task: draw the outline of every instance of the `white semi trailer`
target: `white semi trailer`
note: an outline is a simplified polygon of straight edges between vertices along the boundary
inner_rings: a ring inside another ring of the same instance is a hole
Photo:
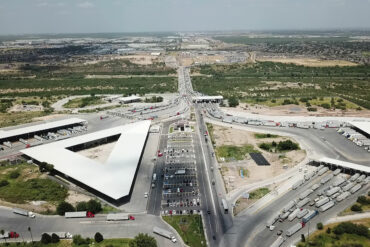
[[[155,233],[159,235],[169,239],[174,243],[178,242],[177,241],[174,235],[170,232],[164,229],[158,227],[154,227],[153,229],[153,233]]]

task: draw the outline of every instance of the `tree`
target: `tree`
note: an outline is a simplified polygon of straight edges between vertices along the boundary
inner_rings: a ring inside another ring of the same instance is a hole
[[[326,231],[327,234],[330,234],[331,232],[331,228],[329,226]]]
[[[0,187],[3,187],[8,185],[10,183],[8,181],[4,179],[5,180],[1,180],[0,183]]]
[[[40,172],[52,172],[54,170],[54,166],[51,164],[49,164],[45,162],[41,162],[39,165],[39,168]]]
[[[17,170],[10,172],[9,177],[9,178],[14,179],[18,178],[20,175],[19,171]]]
[[[98,243],[102,242],[104,240],[103,235],[99,232],[97,232],[94,237],[95,241]]]
[[[235,107],[239,105],[239,101],[238,98],[234,97],[236,96],[231,96],[233,97],[230,97],[228,101],[229,103],[229,107]]]
[[[51,242],[54,243],[58,243],[60,240],[59,236],[57,234],[53,233],[51,236]]]
[[[301,234],[301,242],[305,242],[305,238],[304,234]]]
[[[46,245],[52,242],[52,238],[49,234],[45,233],[43,233],[41,237],[41,243],[42,243]]]
[[[362,210],[362,209],[361,205],[355,204],[351,206],[351,211],[357,212],[361,212]]]
[[[79,202],[76,206],[76,211],[88,211],[88,207],[87,202],[86,202],[82,201],[84,202]]]
[[[129,246],[132,247],[157,247],[157,243],[154,237],[152,237],[147,234],[139,233],[131,242],[130,240]]]
[[[363,205],[365,205],[370,204],[370,200],[369,200],[364,196],[359,196],[357,200],[357,202]]]
[[[86,238],[82,238],[82,236],[77,234],[78,235],[74,235],[73,238],[73,244],[78,245],[86,245],[90,244],[90,239],[88,238],[84,239]]]
[[[87,202],[87,207],[88,211],[89,211],[95,214],[96,213],[100,212],[102,209],[101,203],[95,200],[92,199]]]
[[[317,222],[317,228],[318,230],[322,230],[323,229],[323,225],[320,221],[318,224]]]
[[[65,212],[71,212],[75,211],[75,208],[70,203],[66,202],[61,202],[57,207],[57,213],[62,216],[66,215],[65,214]]]

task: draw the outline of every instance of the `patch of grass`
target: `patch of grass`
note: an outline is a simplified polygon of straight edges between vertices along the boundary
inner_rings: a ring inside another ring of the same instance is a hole
[[[249,193],[250,195],[249,199],[259,199],[261,198],[270,192],[270,189],[266,188],[261,188],[257,189]]]
[[[262,133],[255,133],[255,138],[259,139],[270,138],[276,138],[280,136],[272,134],[266,133],[268,134]]]
[[[216,143],[214,135],[214,128],[212,124],[210,123],[206,123],[207,128],[212,144],[213,145],[217,144]]]
[[[82,108],[88,106],[98,105],[106,103],[102,100],[102,98],[101,97],[91,96],[89,97],[85,97],[72,99],[67,102],[67,103],[63,105],[63,107],[68,108]]]
[[[103,204],[102,211],[100,213],[105,214],[119,212],[121,211],[119,210],[118,209],[106,204],[104,206]]]
[[[41,200],[51,202],[57,202],[63,200],[67,197],[68,193],[67,189],[62,186],[56,182],[49,179],[44,179],[40,178],[41,174],[36,167],[30,165],[25,163],[17,165],[8,165],[0,167],[0,180],[6,180],[10,183],[8,185],[0,187],[0,198],[6,201],[13,203],[25,203],[26,201]],[[13,178],[14,179],[9,179],[11,175],[16,173],[20,174],[18,176]]]
[[[33,112],[22,112],[4,113],[0,113],[0,125],[1,129],[2,127],[13,126],[32,122],[34,118],[45,116],[49,114],[48,112],[40,111],[37,111]]]
[[[286,141],[281,141],[277,143],[273,141],[273,142],[270,143],[266,142],[260,143],[259,146],[262,149],[269,152],[283,152],[288,151],[299,150],[300,149],[299,144],[294,142],[290,140],[284,140]]]
[[[7,246],[12,247],[23,246],[32,247],[30,246],[43,247],[75,247],[79,246],[74,244],[73,245],[72,240],[60,240],[60,242],[58,243],[51,243],[46,245],[39,242],[34,242],[34,244],[30,243],[7,243],[7,245],[3,244],[4,243],[0,244],[0,246]],[[102,247],[109,247],[107,246],[114,247],[129,247],[129,243],[131,239],[126,238],[123,238],[119,239],[105,239],[101,242],[99,243],[93,242],[93,246]],[[79,245],[82,246],[88,246],[86,245]],[[93,236],[90,237],[93,238]]]
[[[173,133],[174,129],[174,127],[172,125],[169,130],[169,133]]]
[[[181,237],[186,244],[191,247],[199,247],[206,246],[206,242],[203,228],[201,216],[199,215],[186,215],[182,216],[163,216],[163,219],[173,227],[174,227]]]
[[[255,150],[253,145],[247,144],[242,146],[226,145],[220,146],[216,148],[216,153],[219,159],[220,158],[222,157],[228,160],[243,160],[248,153],[259,153],[259,151]]]

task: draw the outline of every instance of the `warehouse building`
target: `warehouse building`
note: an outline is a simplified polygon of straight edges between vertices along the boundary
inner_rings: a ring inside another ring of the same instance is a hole
[[[358,132],[369,138],[370,138],[370,122],[358,122],[352,121],[347,123],[352,126],[353,130],[354,129]]]
[[[370,174],[370,167],[353,163],[335,159],[330,158],[326,157],[324,157],[318,160],[314,160],[313,163],[315,165],[323,165],[327,166],[331,169],[333,170],[338,169],[336,168],[342,169],[343,172],[351,174],[359,172],[359,173],[366,174],[368,177]]]
[[[96,132],[40,146],[22,150],[21,151],[27,158],[35,161],[35,163],[46,162],[53,165],[57,173],[79,186],[112,203],[117,205],[129,201],[133,188],[146,143],[151,122],[149,121],[141,121]],[[110,142],[115,142],[112,149],[104,162],[100,162],[76,152]]]
[[[17,141],[21,138],[26,139],[32,138],[36,135],[41,135],[48,132],[55,132],[61,129],[72,128],[76,126],[87,126],[87,121],[82,119],[76,118],[67,119],[56,121],[39,124],[26,127],[9,130],[4,131],[0,131],[0,143],[8,142],[8,141],[12,142]]]
[[[193,103],[221,103],[223,100],[223,96],[199,96],[197,97],[193,97]]]
[[[141,100],[141,98],[137,96],[129,96],[127,97],[122,97],[118,98],[119,103],[124,104],[126,104],[136,102],[140,102]]]

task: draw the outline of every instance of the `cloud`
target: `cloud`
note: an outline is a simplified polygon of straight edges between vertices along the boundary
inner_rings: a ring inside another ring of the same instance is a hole
[[[95,6],[94,4],[88,1],[83,2],[77,4],[78,7],[87,9],[88,8],[94,8]]]

